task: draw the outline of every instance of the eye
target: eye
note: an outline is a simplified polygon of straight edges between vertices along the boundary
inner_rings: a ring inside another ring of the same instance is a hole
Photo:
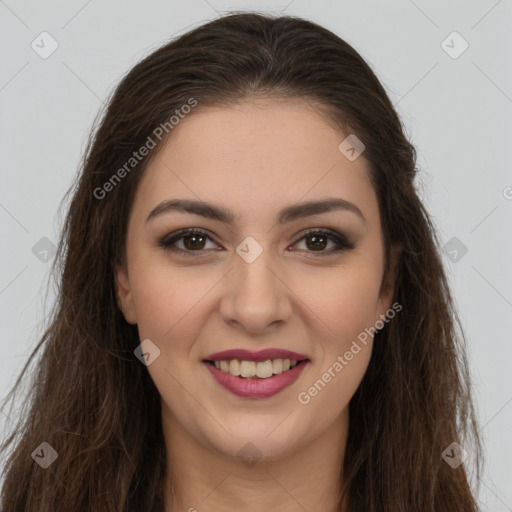
[[[307,232],[292,246],[297,246],[300,242],[305,241],[306,251],[312,253],[311,256],[325,256],[343,251],[353,249],[355,246],[347,240],[345,236],[335,231],[319,228]],[[174,253],[189,256],[197,256],[192,253],[203,253],[208,240],[213,241],[211,237],[205,232],[196,228],[188,228],[164,237],[157,242],[157,246]],[[328,245],[330,241],[335,245],[328,251],[324,250]],[[219,246],[216,243],[214,249],[217,251]],[[177,243],[182,243],[182,248],[178,247]]]
[[[324,229],[314,229],[305,233],[294,245],[296,245],[300,242],[304,241],[307,251],[313,253],[310,255],[314,257],[321,256],[326,256],[332,254],[338,253],[344,250],[354,249],[355,246],[347,240],[345,236],[335,231]],[[329,241],[334,243],[334,247],[327,251],[323,250],[328,246]]]
[[[187,228],[165,237],[159,240],[157,244],[159,247],[177,254],[181,254],[187,256],[192,256],[191,252],[201,252],[205,247],[205,240],[212,240],[210,236],[205,232],[194,228]],[[177,242],[180,242],[183,241],[183,248],[176,247]]]

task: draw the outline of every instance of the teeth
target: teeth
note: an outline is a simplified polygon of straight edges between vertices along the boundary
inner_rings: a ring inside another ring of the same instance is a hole
[[[295,367],[299,361],[287,359],[280,359],[268,360],[260,362],[232,359],[234,360],[229,360],[215,361],[214,363],[216,368],[235,376],[240,376],[244,378],[252,378],[257,377],[262,379],[271,377],[272,375],[276,375]]]
[[[239,361],[235,359],[233,360],[231,360],[229,364],[229,373],[230,373],[235,376],[240,376],[241,372],[240,366],[240,361]]]
[[[256,376],[260,378],[267,378],[272,376],[273,374],[273,364],[271,360],[266,360],[268,361],[259,362],[255,365],[256,367]]]
[[[241,360],[240,364],[240,368],[241,376],[244,377],[254,377],[256,374],[256,365],[254,362]]]

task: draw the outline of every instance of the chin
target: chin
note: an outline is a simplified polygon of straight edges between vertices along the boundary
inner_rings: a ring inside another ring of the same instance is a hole
[[[229,428],[230,435],[222,429],[214,439],[210,435],[209,442],[215,449],[227,456],[245,459],[257,459],[264,458],[270,460],[282,458],[294,452],[301,436],[299,431],[288,424],[285,428],[281,423],[285,415],[272,421],[267,421],[257,424],[253,419],[249,419],[245,422],[241,420],[236,426]]]

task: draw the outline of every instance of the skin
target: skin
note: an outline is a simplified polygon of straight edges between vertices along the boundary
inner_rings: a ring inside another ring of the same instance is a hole
[[[151,339],[161,353],[147,368],[161,396],[163,429],[166,446],[169,478],[173,475],[174,487],[167,485],[165,499],[166,512],[191,511],[207,512],[231,510],[333,511],[339,496],[340,474],[348,433],[348,405],[367,369],[373,343],[372,336],[350,362],[306,405],[298,402],[298,394],[308,390],[350,347],[359,334],[376,323],[392,307],[392,279],[384,276],[384,250],[377,198],[371,184],[364,154],[350,162],[337,148],[346,137],[301,100],[247,100],[235,107],[198,108],[175,127],[168,141],[148,167],[138,187],[128,224],[126,264],[116,269],[116,287],[119,304],[128,323],[137,324],[141,340]],[[219,386],[201,360],[214,352],[234,348],[283,348],[306,354],[311,362],[292,385],[268,399],[240,398]],[[201,200],[228,208],[237,215],[233,225],[185,212],[166,212],[146,222],[149,213],[162,201],[176,198]],[[277,224],[276,214],[284,206],[336,196],[357,205],[366,220],[347,210],[337,210],[295,220],[283,225]],[[174,245],[193,254],[184,257],[157,246],[158,239],[184,228],[198,228],[210,235],[197,246],[183,238]],[[304,231],[313,228],[330,228],[346,236],[356,248],[328,254],[337,243],[329,238],[318,250]],[[250,264],[235,252],[247,235],[253,237],[264,251]],[[257,448],[259,460],[250,467],[236,453],[249,442]],[[392,272],[399,254],[394,248],[391,255]]]

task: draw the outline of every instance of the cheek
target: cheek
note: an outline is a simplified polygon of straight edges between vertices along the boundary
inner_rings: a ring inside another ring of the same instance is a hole
[[[322,338],[326,340],[324,348],[327,352],[333,353],[337,351],[344,350],[359,333],[374,325],[378,303],[380,284],[380,276],[374,266],[365,265],[333,269],[329,271],[324,269],[313,278],[304,279],[299,286],[302,291],[302,299],[307,308],[318,317],[325,328],[325,334]]]
[[[371,358],[376,310],[380,285],[380,276],[372,266],[340,269],[321,282],[323,288],[308,294],[306,304],[322,321],[317,323],[313,355],[315,359],[310,376],[296,397],[298,402],[311,417],[323,424],[330,424],[347,406],[364,376]]]
[[[372,264],[360,265],[334,269],[318,280],[305,280],[302,284],[304,302],[309,310],[315,312],[314,317],[322,321],[315,320],[312,334],[315,341],[313,348],[314,363],[311,369],[311,376],[297,395],[297,401],[314,417],[322,417],[322,424],[332,422],[348,404],[364,376],[371,357],[373,342],[373,330],[377,308],[380,285],[380,275],[376,270],[377,265]]]
[[[345,350],[360,333],[374,324],[381,275],[375,270],[376,264],[357,265],[305,270],[287,275],[286,280],[293,291],[288,299],[295,302],[296,316],[310,326],[313,337],[324,341],[324,351],[333,353]],[[140,339],[148,338],[170,349],[169,342],[174,339],[184,340],[196,338],[195,332],[208,316],[218,314],[219,303],[222,299],[215,288],[224,285],[219,281],[230,278],[221,272],[199,266],[187,268],[172,267],[147,259],[134,268],[132,284]],[[208,294],[217,299],[212,303]],[[173,351],[180,348],[173,345]],[[291,323],[298,319],[290,318]]]
[[[296,398],[299,405],[315,425],[330,425],[341,414],[348,411],[347,407],[365,375],[371,355],[371,341],[366,345],[359,344],[358,348],[351,346],[352,350],[328,359],[316,373],[313,372],[311,379],[304,384],[304,388],[299,390]],[[349,361],[346,357],[347,353],[351,354]]]
[[[134,276],[132,284],[139,331],[140,337],[159,339],[161,343],[175,337],[177,332],[183,334],[183,330],[190,326],[196,313],[200,311],[206,294],[214,285],[216,281],[211,274],[200,272],[197,268],[189,272],[181,269],[154,263],[146,262]]]

